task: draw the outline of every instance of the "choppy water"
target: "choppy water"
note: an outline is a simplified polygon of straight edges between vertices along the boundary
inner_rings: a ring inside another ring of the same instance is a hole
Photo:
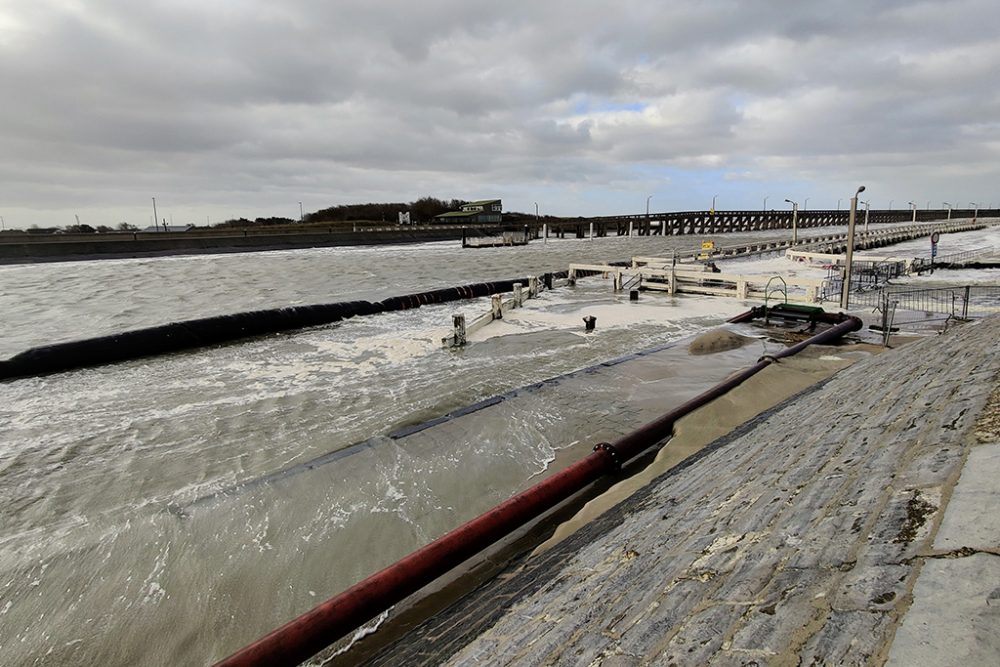
[[[509,337],[450,353],[439,344],[453,311],[486,312],[484,303],[427,307],[188,353],[0,384],[0,662],[6,665],[133,665],[202,664],[223,656],[523,488],[552,461],[553,449],[567,445],[504,435],[460,451],[453,447],[417,452],[385,437],[359,454],[281,483],[257,487],[179,512],[198,498],[519,386],[688,335],[722,321],[721,315],[683,316],[604,327],[590,337]],[[202,316],[287,305],[367,299],[563,268],[571,261],[611,260],[692,248],[700,239],[657,238],[538,241],[525,248],[462,250],[455,243],[383,248],[336,248],[249,254],[81,262],[0,267],[0,355],[8,356],[31,346]],[[549,307],[574,309],[581,302],[609,297],[605,286],[545,293]],[[542,407],[518,416],[526,422],[554,418]],[[728,235],[727,244],[762,235]]]

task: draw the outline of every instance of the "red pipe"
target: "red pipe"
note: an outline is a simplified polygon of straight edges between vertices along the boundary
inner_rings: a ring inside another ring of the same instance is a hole
[[[215,667],[296,666],[337,640],[521,526],[557,505],[607,473],[617,470],[621,464],[671,435],[675,421],[730,390],[778,359],[795,354],[809,345],[830,341],[861,328],[861,320],[851,317],[844,322],[789,348],[763,358],[756,364],[613,443],[602,443],[587,457],[463,525],[284,625],[266,636],[217,663]]]

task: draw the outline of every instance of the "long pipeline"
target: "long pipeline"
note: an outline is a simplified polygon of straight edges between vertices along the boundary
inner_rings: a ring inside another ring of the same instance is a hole
[[[778,360],[796,354],[810,345],[831,342],[863,326],[859,318],[849,317],[845,321],[782,351],[763,357],[754,365],[614,442],[598,444],[589,456],[452,531],[282,626],[264,637],[217,663],[216,667],[294,666],[302,662],[463,562],[570,497],[601,477],[618,470],[623,463],[671,436],[674,423],[682,417],[722,395]]]
[[[299,306],[237,313],[177,322],[97,337],[30,348],[6,360],[0,360],[0,381],[66,371],[215,345],[258,336],[334,323],[351,317],[378,314],[479,297],[511,291],[515,283],[529,284],[529,277],[470,284],[405,295],[389,297],[379,302],[357,301]],[[540,277],[547,286],[551,286],[553,278],[565,275],[561,272],[544,274]]]

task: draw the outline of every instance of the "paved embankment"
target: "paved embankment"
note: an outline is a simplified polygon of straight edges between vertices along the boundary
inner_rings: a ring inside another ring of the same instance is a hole
[[[997,664],[998,530],[983,508],[996,503],[997,415],[976,422],[995,387],[1000,369],[1000,318],[993,318],[862,361],[759,416],[661,476],[542,555],[526,560],[421,626],[375,659],[376,664],[526,664],[605,665],[882,664],[956,664],[950,661]],[[927,653],[936,641],[938,656]]]

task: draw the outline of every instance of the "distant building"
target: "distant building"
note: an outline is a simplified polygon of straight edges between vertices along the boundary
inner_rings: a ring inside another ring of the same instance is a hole
[[[435,217],[435,221],[446,223],[475,224],[496,224],[502,222],[502,203],[500,199],[471,202],[462,206],[461,210],[442,214]]]
[[[150,226],[140,230],[143,232],[186,232],[195,228],[195,225],[189,224],[185,225]]]

